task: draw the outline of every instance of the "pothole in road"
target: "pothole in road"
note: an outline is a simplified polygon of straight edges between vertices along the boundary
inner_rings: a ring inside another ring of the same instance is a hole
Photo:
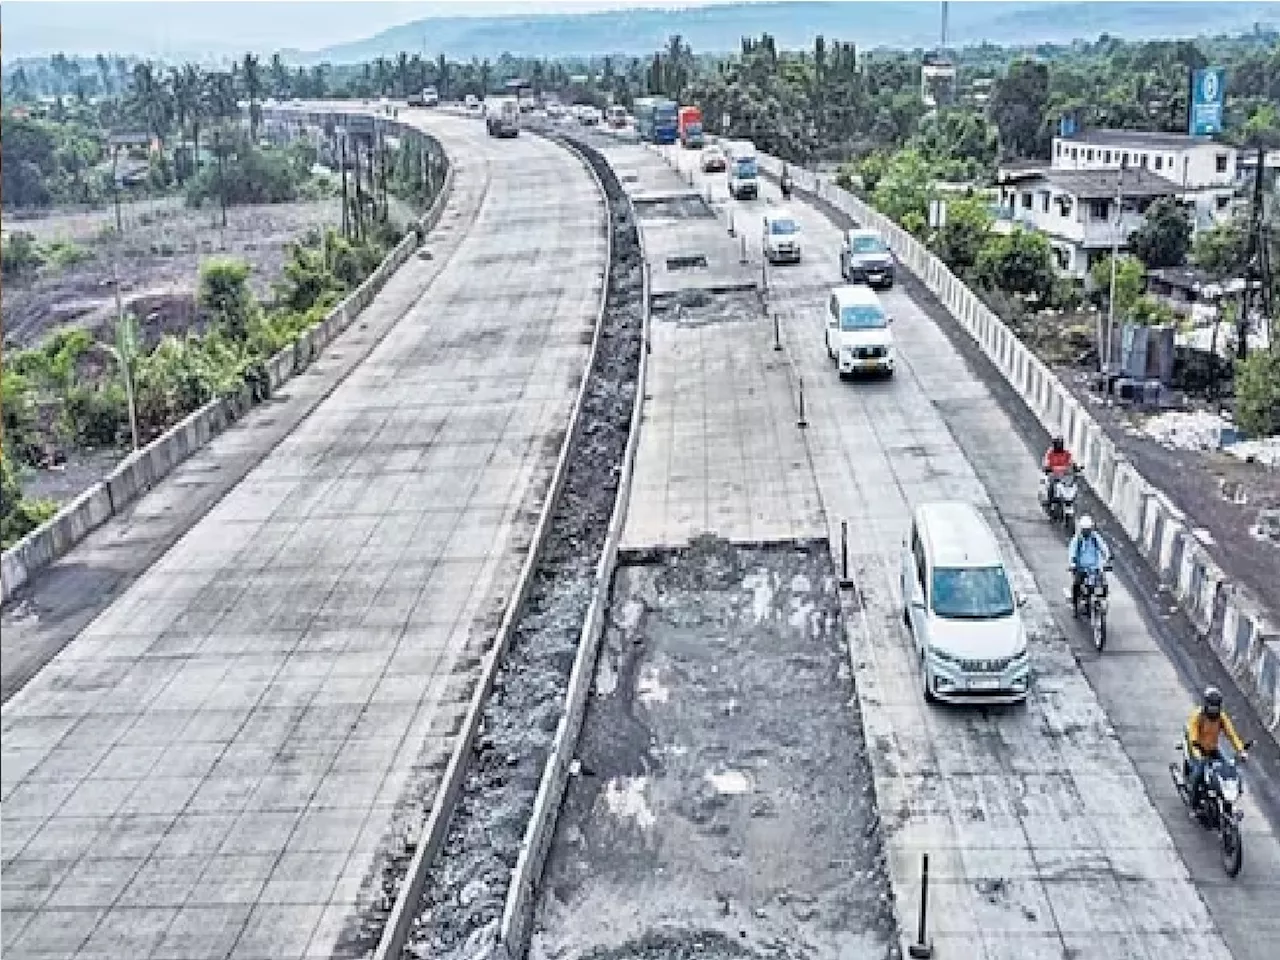
[[[714,219],[715,215],[701,194],[680,194],[669,196],[645,197],[633,198],[632,203],[638,218],[646,220],[667,219]]]
[[[705,269],[709,266],[706,257],[699,254],[670,257],[666,258],[666,265],[668,270],[673,271],[696,269]]]
[[[659,322],[674,323],[688,328],[718,323],[749,321],[762,318],[763,310],[759,294],[754,287],[720,292],[704,289],[692,289],[654,296],[651,307],[652,319]]]

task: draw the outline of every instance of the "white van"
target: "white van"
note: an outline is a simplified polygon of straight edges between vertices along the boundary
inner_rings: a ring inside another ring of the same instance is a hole
[[[1029,662],[1026,633],[1019,611],[1025,601],[1015,595],[993,531],[973,505],[962,502],[930,502],[917,507],[902,553],[901,587],[904,605],[904,620],[913,636],[922,667],[924,698],[928,701],[1007,703],[1024,701],[1029,691]]]
[[[799,223],[791,213],[783,208],[765,214],[763,218],[762,248],[765,256],[770,263],[787,262],[799,263],[801,259],[801,243]]]
[[[727,178],[728,192],[733,199],[757,199],[759,195],[758,161],[754,145],[746,141],[730,141],[726,147],[727,159]]]
[[[825,338],[827,354],[836,363],[841,379],[860,373],[878,373],[892,377],[895,361],[895,349],[893,336],[889,326],[891,322],[876,294],[869,287],[860,285],[843,285],[833,289],[829,299]]]

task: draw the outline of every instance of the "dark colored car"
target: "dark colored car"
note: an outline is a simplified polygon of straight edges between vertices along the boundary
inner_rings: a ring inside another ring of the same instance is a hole
[[[868,229],[854,229],[845,234],[840,255],[842,276],[850,283],[865,283],[870,286],[888,288],[894,286],[895,260],[892,253],[879,233]]]

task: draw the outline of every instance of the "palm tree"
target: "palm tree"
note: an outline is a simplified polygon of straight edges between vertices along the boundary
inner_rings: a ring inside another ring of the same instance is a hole
[[[389,62],[384,58],[380,56],[374,60],[374,80],[375,88],[380,95],[386,95],[391,71]]]
[[[105,55],[100,53],[96,56],[95,61],[99,74],[103,94],[107,95],[111,93],[112,68],[110,62]]]
[[[288,70],[278,52],[272,55],[269,69],[272,95],[277,98],[282,99],[288,96],[289,80]]]
[[[492,66],[487,58],[480,64],[478,73],[482,97],[487,97],[490,90],[492,79]]]
[[[409,69],[409,58],[407,52],[401,51],[398,55],[395,70],[399,96],[403,98],[408,96],[410,74]]]
[[[192,142],[192,169],[194,173],[199,173],[200,157],[200,136],[203,119],[207,113],[206,86],[206,79],[199,66],[193,63],[187,63],[182,68],[174,70],[171,80],[173,93],[175,117],[181,131],[185,126],[190,130]]]
[[[258,57],[250,53],[246,53],[242,61],[241,80],[246,97],[249,101],[250,121],[250,134],[252,139],[256,144],[261,118],[261,107],[259,102],[262,97],[263,91],[262,76]]]
[[[146,128],[162,145],[168,130],[171,106],[168,94],[162,83],[157,80],[153,67],[149,62],[140,62],[134,66],[131,95],[130,99],[134,108],[144,121]]]
[[[436,79],[439,95],[441,99],[445,99],[449,96],[450,82],[450,71],[449,64],[444,53],[440,53],[436,62]]]

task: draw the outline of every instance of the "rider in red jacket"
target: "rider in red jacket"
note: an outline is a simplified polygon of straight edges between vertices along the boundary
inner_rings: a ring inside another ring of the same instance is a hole
[[[1059,436],[1053,438],[1050,449],[1045,453],[1042,464],[1044,472],[1060,477],[1066,474],[1072,466],[1072,455],[1065,447],[1063,438]]]

